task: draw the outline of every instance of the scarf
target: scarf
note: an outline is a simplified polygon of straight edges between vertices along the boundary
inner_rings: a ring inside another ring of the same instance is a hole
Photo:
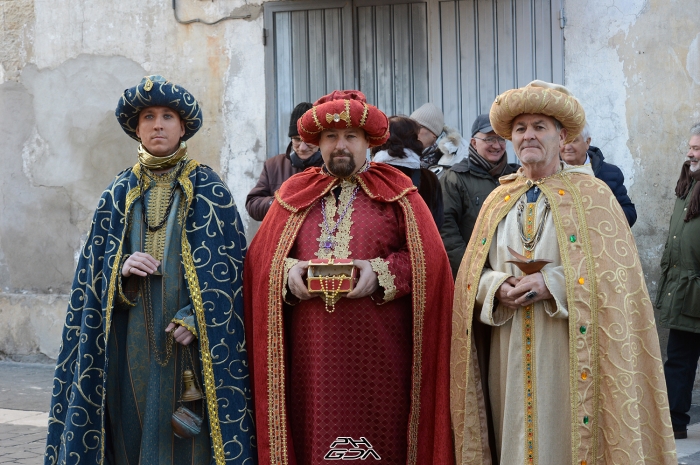
[[[306,159],[302,159],[298,156],[294,150],[290,150],[289,155],[290,160],[293,167],[304,170],[309,167],[316,166],[320,166],[322,162],[322,157],[320,151],[315,152],[313,155]]]
[[[470,159],[473,164],[480,167],[489,173],[493,177],[497,179],[502,175],[504,171],[507,164],[507,157],[505,151],[504,153],[499,161],[495,164],[490,162],[480,155],[476,150],[473,145],[469,144]]]
[[[186,142],[182,141],[180,144],[179,148],[171,155],[163,157],[156,157],[149,153],[141,143],[138,148],[138,153],[139,163],[143,166],[151,170],[160,170],[172,168],[183,159],[187,156],[187,147]]]
[[[380,163],[386,163],[395,166],[405,167],[411,169],[421,169],[421,161],[419,156],[412,150],[404,148],[404,152],[407,156],[403,158],[392,157],[386,150],[379,151],[375,154],[373,161]]]
[[[700,169],[695,171],[690,171],[690,161],[686,161],[683,165],[680,176],[678,180],[675,192],[677,197],[684,199],[689,193],[694,180],[695,182],[690,201],[688,205],[688,209],[684,221],[688,222],[692,219],[700,215],[700,181]]]
[[[421,158],[421,168],[429,168],[432,166],[437,165],[439,160],[443,154],[440,150],[436,141],[434,144],[424,149]]]

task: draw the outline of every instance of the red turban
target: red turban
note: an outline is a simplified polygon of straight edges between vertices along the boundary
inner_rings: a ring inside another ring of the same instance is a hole
[[[313,107],[304,113],[297,123],[298,132],[304,142],[318,146],[322,130],[330,129],[360,128],[364,130],[367,135],[371,147],[382,145],[389,139],[389,122],[387,116],[380,110],[374,106],[367,104],[365,95],[357,90],[336,90],[314,102]]]

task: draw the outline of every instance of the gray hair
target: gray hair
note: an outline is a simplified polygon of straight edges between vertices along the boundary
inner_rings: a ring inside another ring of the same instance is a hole
[[[584,141],[590,138],[591,138],[591,133],[589,125],[587,121],[586,123],[580,134],[582,138]]]
[[[691,127],[690,132],[693,135],[700,135],[700,122],[698,122]]]

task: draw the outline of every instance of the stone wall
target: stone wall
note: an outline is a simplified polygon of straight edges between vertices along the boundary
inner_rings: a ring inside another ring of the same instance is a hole
[[[132,0],[87,2],[83,0],[0,0],[0,134],[2,138],[0,181],[0,353],[17,359],[56,358],[67,300],[79,248],[84,239],[99,195],[116,173],[134,163],[136,143],[123,134],[112,113],[120,94],[147,74],[159,73],[185,86],[202,102],[205,128],[189,142],[191,155],[222,173],[240,207],[256,181],[265,158],[265,100],[262,1],[230,0],[177,0],[177,13],[181,20],[200,18],[210,22],[230,14],[248,17],[208,26],[200,23],[185,25],[176,22],[171,0]],[[659,274],[658,264],[665,239],[675,183],[686,151],[688,126],[700,119],[700,36],[697,25],[700,3],[695,0],[564,0],[567,22],[565,31],[566,84],[584,103],[592,128],[594,144],[625,173],[632,200],[637,204],[639,218],[634,230],[650,290],[654,295]],[[257,227],[240,208],[250,235]]]

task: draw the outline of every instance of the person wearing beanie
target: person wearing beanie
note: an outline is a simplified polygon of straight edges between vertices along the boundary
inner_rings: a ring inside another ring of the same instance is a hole
[[[312,144],[306,144],[299,135],[297,128],[297,121],[312,105],[307,102],[302,102],[295,107],[291,114],[288,136],[290,140],[285,153],[277,155],[265,161],[261,174],[257,183],[246,198],[245,206],[248,213],[254,220],[262,221],[267,213],[274,198],[274,194],[288,178],[310,167],[320,167],[323,162],[318,147]]]
[[[212,169],[190,158],[186,142],[202,127],[202,109],[190,92],[156,74],[125,90],[114,113],[126,134],[139,142],[136,165],[119,173],[100,199],[88,237],[80,253],[55,372],[44,463],[127,464],[225,464],[233,456],[248,464],[255,462],[256,448],[243,314],[242,271],[246,240],[236,205],[226,185]]]
[[[414,464],[454,465],[449,412],[449,336],[453,289],[448,260],[430,211],[409,178],[389,164],[367,161],[367,149],[383,145],[390,137],[388,117],[356,90],[338,90],[319,99],[298,121],[299,134],[306,143],[319,145],[325,165],[310,169],[288,179],[276,193],[274,202],[250,245],[245,265],[246,318],[252,322],[246,334],[251,360],[259,465],[282,464],[322,465],[331,460],[356,460],[397,465]]]
[[[423,146],[423,150],[421,154],[421,167],[432,170],[440,179],[444,174],[444,170],[466,158],[469,154],[468,144],[457,130],[445,125],[443,112],[432,103],[428,102],[417,109],[409,117],[420,125],[419,139]]]
[[[559,160],[560,146],[573,140],[585,126],[585,112],[576,98],[563,86],[535,80],[523,88],[509,90],[497,96],[489,112],[490,125],[499,138],[510,139],[522,166],[517,172],[500,178],[500,184],[484,201],[456,279],[451,352],[451,403],[456,455],[464,465],[482,463],[560,465],[565,464],[633,464],[676,465],[677,460],[655,319],[636,245],[623,210],[606,184],[594,176],[590,165],[571,166]]]
[[[496,134],[491,126],[488,114],[482,114],[475,119],[471,130],[470,156],[453,165],[440,180],[442,188],[445,220],[440,231],[452,267],[453,277],[456,276],[479,213],[481,206],[490,193],[499,185],[499,177],[517,172],[519,165],[507,163],[506,140]]]

